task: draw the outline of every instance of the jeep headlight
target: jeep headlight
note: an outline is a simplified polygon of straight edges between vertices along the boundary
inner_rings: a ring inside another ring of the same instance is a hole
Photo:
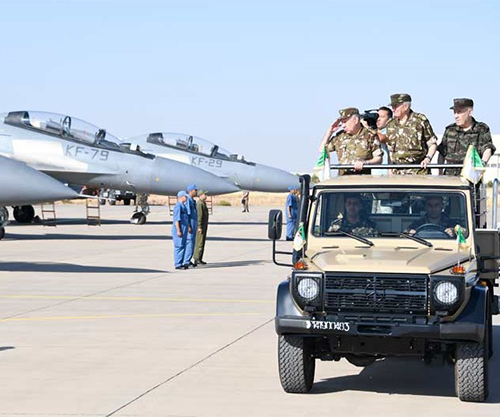
[[[312,278],[307,277],[300,280],[297,287],[298,293],[305,301],[309,301],[314,299],[318,296],[319,292],[319,285],[317,281]]]
[[[441,281],[435,286],[434,291],[434,295],[437,301],[444,306],[450,306],[456,303],[459,297],[459,291],[457,287],[454,283],[447,281]]]
[[[430,301],[431,314],[445,315],[452,315],[459,309],[465,298],[465,280],[464,276],[459,276],[455,277],[451,276],[431,276]]]
[[[292,275],[292,291],[294,299],[301,308],[309,310],[311,307],[314,310],[322,306],[323,280],[323,273],[303,272],[294,272]]]

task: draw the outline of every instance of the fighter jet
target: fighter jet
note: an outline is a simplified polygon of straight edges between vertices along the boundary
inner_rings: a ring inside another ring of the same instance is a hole
[[[75,191],[56,180],[19,162],[0,156],[0,199],[0,239],[3,237],[5,232],[4,227],[8,219],[8,213],[5,206],[14,206],[15,210],[24,210],[32,204],[77,198],[80,196]]]
[[[90,187],[118,189],[151,194],[174,195],[180,190],[185,189],[188,184],[194,182],[201,188],[209,190],[213,195],[229,193],[240,190],[235,185],[227,181],[196,167],[146,153],[138,146],[123,141],[104,130],[84,121],[65,115],[42,112],[16,111],[0,115],[0,154],[24,163],[64,183]]]
[[[159,132],[142,135],[130,138],[126,141],[139,145],[143,150],[171,160],[176,160],[204,170],[229,181],[243,190],[270,192],[285,192],[289,186],[299,185],[298,177],[290,173],[280,169],[248,161],[243,157],[228,151],[209,141],[191,135],[174,133]]]

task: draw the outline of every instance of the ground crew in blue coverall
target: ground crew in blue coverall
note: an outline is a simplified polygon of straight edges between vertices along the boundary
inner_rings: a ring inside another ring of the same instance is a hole
[[[287,197],[286,204],[286,219],[287,221],[286,238],[287,241],[293,241],[294,237],[294,233],[296,226],[297,222],[298,210],[298,201],[297,196],[298,188],[295,186],[288,187],[289,193]]]
[[[184,267],[196,267],[197,265],[190,261],[193,256],[196,239],[198,217],[196,203],[194,199],[197,195],[197,188],[196,184],[191,184],[186,188],[187,194],[187,200],[185,204],[187,211],[189,221],[188,228],[188,233],[183,263]]]
[[[187,269],[184,265],[184,259],[188,234],[188,216],[185,204],[187,200],[187,193],[184,191],[180,191],[177,195],[178,199],[173,212],[172,236],[174,245],[174,261],[175,269]]]

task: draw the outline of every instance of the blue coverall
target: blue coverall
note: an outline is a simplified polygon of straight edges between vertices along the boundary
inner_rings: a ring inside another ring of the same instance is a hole
[[[188,234],[188,217],[187,210],[184,204],[178,201],[174,208],[173,215],[172,235],[173,239],[174,247],[174,263],[176,268],[184,265],[184,259]],[[182,233],[182,237],[179,237],[177,234],[176,222],[180,222],[180,228]]]
[[[286,206],[285,209],[287,222],[286,235],[286,240],[294,240],[294,231],[296,226],[298,211],[298,202],[297,197],[293,194],[288,194],[286,202]],[[290,207],[292,217],[289,217],[288,207]]]
[[[188,218],[189,225],[191,226],[192,232],[187,234],[186,249],[184,255],[183,265],[189,265],[194,252],[195,243],[198,224],[197,225],[198,220],[197,209],[195,200],[190,196],[188,194],[187,200],[185,204],[187,210]]]

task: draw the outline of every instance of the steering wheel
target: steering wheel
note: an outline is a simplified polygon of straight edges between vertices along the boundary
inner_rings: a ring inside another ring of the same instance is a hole
[[[71,117],[69,116],[65,116],[62,122],[61,129],[61,135],[66,136],[70,136],[71,126]]]
[[[418,227],[415,232],[414,236],[418,236],[419,233],[424,232],[432,232],[430,233],[433,236],[428,236],[431,237],[445,237],[449,239],[452,238],[445,230],[445,227],[439,224],[431,223],[427,223]]]

